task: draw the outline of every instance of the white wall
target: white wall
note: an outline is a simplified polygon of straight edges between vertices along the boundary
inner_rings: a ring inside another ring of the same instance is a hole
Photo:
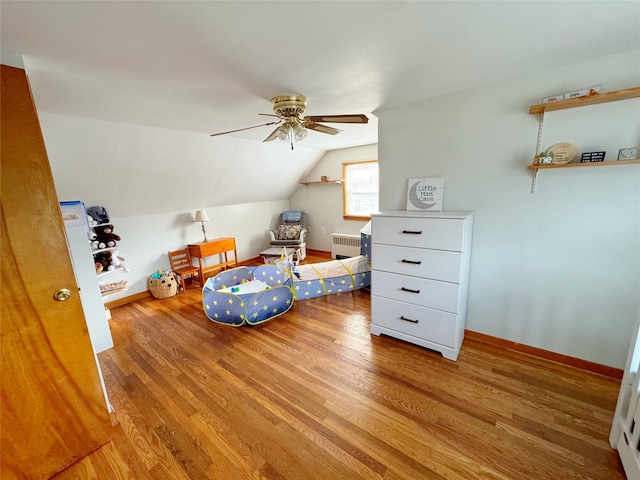
[[[284,141],[264,143],[228,137],[211,137],[203,134],[51,114],[38,111],[46,147],[57,188],[61,193],[73,192],[73,199],[83,199],[87,205],[104,205],[114,216],[140,216],[217,206],[242,204],[289,199],[297,184],[320,159],[325,152],[306,148],[301,141],[293,152]]]
[[[326,184],[300,185],[289,199],[292,209],[298,209],[307,211],[311,229],[308,235],[307,248],[324,251],[331,251],[331,233],[359,234],[360,230],[367,222],[355,220],[343,220],[342,186],[338,184]],[[331,180],[342,179],[342,163],[378,159],[378,144],[373,144],[365,146],[329,151],[324,156],[303,181],[320,181],[322,175]]]
[[[156,270],[169,268],[167,252],[202,239],[201,226],[192,221],[196,209],[206,209],[211,220],[206,223],[208,238],[232,236],[236,238],[238,256],[241,261],[256,257],[269,243],[268,230],[275,225],[279,213],[289,208],[288,198],[298,181],[319,159],[324,152],[296,147],[295,153],[282,143],[266,144],[235,139],[211,139],[205,135],[156,128],[56,115],[38,112],[59,200],[83,200],[87,206],[100,205],[106,208],[121,240],[118,252],[124,259],[130,273],[115,272],[99,279],[101,283],[128,280],[129,291],[109,297],[109,301],[147,290],[146,278]]]
[[[640,52],[632,51],[476,90],[439,97],[399,109],[377,111],[379,121],[380,209],[405,209],[408,177],[445,175],[444,210],[475,210],[467,329],[611,366],[623,368],[640,292],[640,165],[564,169],[539,172],[537,194],[530,194],[532,175],[527,169],[535,154],[539,118],[528,114],[528,107],[546,96],[598,84],[608,91],[640,85]],[[607,159],[616,159],[619,147],[640,146],[640,103],[638,99],[546,114],[543,148],[561,140],[574,143],[580,151],[607,150]]]
[[[169,270],[167,251],[182,248],[189,243],[202,241],[201,224],[193,221],[195,210],[186,211],[140,216],[109,218],[115,227],[115,231],[122,239],[118,244],[118,253],[126,259],[125,264],[130,269],[129,273],[115,272],[100,279],[101,283],[123,280],[128,280],[129,291],[110,297],[109,301],[147,290],[147,277],[158,270]],[[287,199],[279,201],[205,208],[211,221],[205,223],[207,238],[235,237],[239,260],[243,261],[258,256],[259,252],[269,245],[269,230],[280,212],[289,208]]]

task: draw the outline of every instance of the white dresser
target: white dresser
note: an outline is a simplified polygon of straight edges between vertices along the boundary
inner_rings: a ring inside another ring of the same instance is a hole
[[[435,212],[429,213],[394,210],[380,212],[372,215],[371,235],[372,247],[372,281],[371,290],[372,312],[371,333],[377,335],[384,334],[441,352],[444,357],[456,361],[464,336],[473,218],[473,212]]]

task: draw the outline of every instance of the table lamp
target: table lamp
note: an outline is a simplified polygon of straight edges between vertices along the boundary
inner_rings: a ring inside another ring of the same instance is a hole
[[[203,241],[206,242],[207,240],[206,236],[206,232],[204,222],[209,220],[208,213],[204,210],[197,210],[195,214],[194,222],[201,222],[203,235]]]

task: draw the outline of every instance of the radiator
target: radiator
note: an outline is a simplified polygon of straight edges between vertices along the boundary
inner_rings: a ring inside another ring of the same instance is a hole
[[[338,256],[342,256],[351,257],[360,255],[360,235],[336,233],[332,233],[331,255],[334,260]]]

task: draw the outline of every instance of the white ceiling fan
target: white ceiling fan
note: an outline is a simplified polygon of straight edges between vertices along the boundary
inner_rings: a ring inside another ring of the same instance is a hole
[[[289,141],[293,151],[295,141],[303,140],[307,135],[307,129],[332,135],[338,134],[340,130],[321,123],[338,123],[367,124],[369,120],[367,116],[362,114],[312,116],[300,117],[305,113],[307,100],[305,96],[297,94],[275,96],[271,100],[274,114],[258,114],[261,115],[277,117],[278,120],[258,125],[229,131],[211,134],[210,136],[218,136],[270,125],[279,125],[263,142],[271,141],[277,138],[284,141]]]

